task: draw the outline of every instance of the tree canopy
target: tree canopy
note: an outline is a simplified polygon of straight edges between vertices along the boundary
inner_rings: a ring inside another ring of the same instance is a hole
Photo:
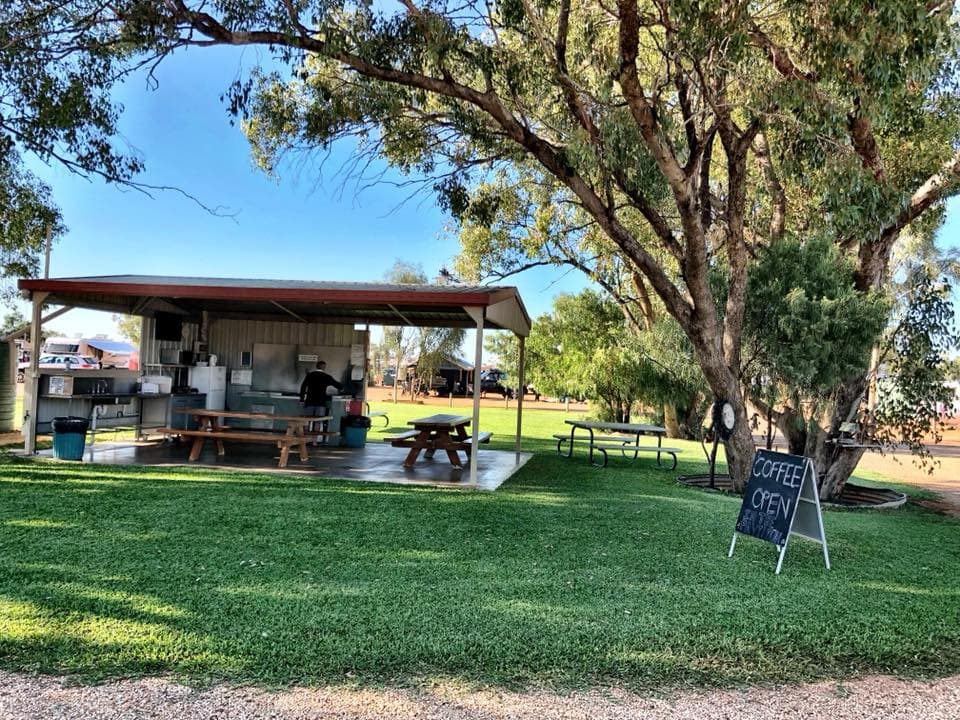
[[[862,295],[885,285],[893,247],[904,228],[937,222],[941,200],[958,190],[960,127],[956,26],[953,2],[747,2],[511,0],[356,3],[345,0],[53,0],[14,1],[0,18],[4,101],[20,109],[1,128],[19,151],[68,155],[113,175],[134,172],[138,165],[117,155],[112,144],[116,113],[104,94],[112,81],[183,46],[254,45],[271,48],[286,70],[261,70],[237,81],[226,97],[231,110],[242,115],[258,161],[269,172],[280,172],[285,154],[351,138],[360,150],[429,180],[460,229],[467,252],[463,265],[475,275],[505,275],[540,262],[572,265],[626,293],[616,297],[628,315],[653,294],[684,332],[712,393],[732,402],[739,422],[726,452],[736,484],[744,481],[753,450],[742,383],[748,287],[756,256],[788,239],[825,237],[853,262],[849,285]],[[822,426],[826,438],[849,415],[867,380],[862,372],[843,381]],[[816,458],[827,495],[841,487],[858,457],[825,451]],[[12,67],[12,58],[36,57],[36,73]]]

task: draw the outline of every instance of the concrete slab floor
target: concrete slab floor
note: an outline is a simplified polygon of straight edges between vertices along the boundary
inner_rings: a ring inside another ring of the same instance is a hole
[[[408,450],[372,441],[361,449],[322,445],[309,447],[310,458],[303,463],[295,449],[291,451],[287,468],[277,468],[279,449],[268,445],[225,443],[225,456],[217,456],[214,442],[208,441],[199,459],[195,463],[188,460],[190,444],[166,441],[133,444],[129,442],[97,443],[94,450],[94,463],[125,465],[204,467],[238,471],[251,471],[298,475],[309,474],[325,478],[489,491],[495,490],[531,458],[533,454],[484,449],[478,451],[477,484],[470,484],[469,463],[461,469],[454,468],[443,452],[430,459],[421,455],[413,468],[405,468],[402,464]],[[89,445],[84,454],[84,462],[90,462]],[[52,449],[37,454],[52,458]]]

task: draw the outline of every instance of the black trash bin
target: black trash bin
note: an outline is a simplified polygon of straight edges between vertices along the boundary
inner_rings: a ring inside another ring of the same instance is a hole
[[[356,416],[347,415],[341,421],[341,432],[344,446],[350,448],[361,448],[365,447],[366,438],[367,432],[371,426],[371,420],[369,417],[360,415]]]
[[[73,416],[55,417],[52,423],[54,458],[68,460],[82,460],[85,444],[86,433],[89,427],[89,422],[86,418]]]

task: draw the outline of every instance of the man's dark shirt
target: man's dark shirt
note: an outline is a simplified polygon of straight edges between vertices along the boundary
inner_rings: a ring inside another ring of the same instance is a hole
[[[305,406],[327,406],[329,397],[327,393],[327,388],[333,386],[340,390],[343,388],[333,377],[324,371],[320,370],[313,370],[308,373],[301,385],[300,392],[300,398]]]

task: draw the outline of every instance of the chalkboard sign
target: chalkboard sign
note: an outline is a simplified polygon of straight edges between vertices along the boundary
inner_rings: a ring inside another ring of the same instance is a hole
[[[789,537],[798,535],[822,544],[826,568],[830,566],[813,464],[805,457],[759,450],[755,455],[728,556],[733,556],[737,533],[749,535],[776,545],[780,551],[776,574],[780,572]]]
[[[736,526],[738,532],[770,542],[779,547],[785,544],[796,507],[807,466],[807,458],[760,450],[755,456]]]

